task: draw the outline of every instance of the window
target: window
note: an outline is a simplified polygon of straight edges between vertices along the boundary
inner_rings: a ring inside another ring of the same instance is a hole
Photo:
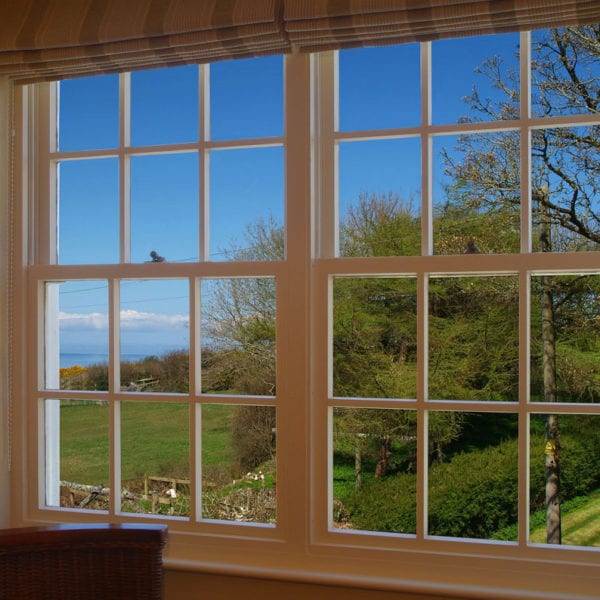
[[[285,264],[283,93],[283,58],[276,57],[203,67],[186,67],[67,81],[52,87],[57,112],[49,117],[57,135],[50,140],[50,198],[48,213],[57,216],[46,225],[52,232],[52,242],[36,250],[45,275],[38,284],[44,301],[43,370],[39,392],[45,426],[44,489],[40,491],[40,504],[47,507],[126,514],[159,514],[191,522],[200,519],[275,524],[277,332],[275,324],[279,276]],[[78,276],[63,275],[70,266],[79,272]]]
[[[346,582],[377,576],[389,581],[422,580],[430,592],[444,584],[498,586],[517,562],[527,558],[526,582],[516,575],[510,586],[539,589],[548,562],[574,561],[584,570],[598,564],[600,397],[597,368],[600,277],[596,170],[600,52],[590,41],[591,27],[285,57],[273,57],[82,79],[35,87],[27,101],[45,107],[37,133],[36,237],[28,272],[31,373],[37,373],[37,387],[27,395],[28,418],[40,424],[28,447],[38,459],[28,464],[30,488],[37,490],[23,516],[36,519],[167,519],[172,532],[171,560],[228,561],[251,568],[268,559],[268,569],[292,571],[300,564],[327,582],[339,558],[347,561]],[[555,62],[556,48],[582,77],[578,81]]]

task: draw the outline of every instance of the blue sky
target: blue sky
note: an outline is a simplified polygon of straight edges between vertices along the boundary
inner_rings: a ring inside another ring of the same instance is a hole
[[[198,205],[200,169],[197,155],[193,151],[136,156],[131,159],[131,261],[147,261],[153,249],[172,262],[197,260],[200,226]],[[208,165],[210,206],[210,252],[212,260],[227,260],[227,249],[244,246],[244,229],[258,219],[273,216],[278,223],[284,222],[284,159],[282,146],[211,151]],[[346,131],[417,126],[420,120],[419,45],[348,50],[340,53],[340,131]],[[59,263],[114,263],[119,261],[119,163],[115,156],[62,162],[59,169]],[[211,67],[210,94],[211,114],[210,139],[218,141],[282,136],[283,132],[283,77],[281,56],[217,63]],[[131,146],[187,143],[199,140],[198,70],[194,65],[169,69],[135,72],[131,80]],[[361,193],[383,194],[392,191],[412,200],[416,210],[420,199],[420,139],[414,138],[341,143],[340,147],[340,211],[342,215]],[[504,67],[517,69],[518,34],[434,42],[432,52],[433,93],[432,106],[434,124],[455,123],[460,117],[471,116],[463,99],[476,84],[483,97],[497,94],[475,70],[490,54],[501,55]],[[122,352],[141,353],[186,346],[189,340],[187,282],[135,282],[124,282],[121,290]],[[60,86],[59,150],[116,149],[118,145],[118,76],[64,81]],[[85,281],[63,284],[60,298],[61,348],[64,352],[107,353],[107,291],[105,283]],[[437,194],[444,184],[439,164],[434,164]]]

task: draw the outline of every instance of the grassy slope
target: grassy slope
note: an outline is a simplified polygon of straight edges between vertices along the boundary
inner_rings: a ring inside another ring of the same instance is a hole
[[[130,402],[122,404],[122,430],[123,480],[148,474],[187,478],[189,474],[189,410],[185,403],[139,403]],[[108,452],[109,412],[107,407],[92,402],[79,405],[61,407],[61,479],[74,482],[95,485],[108,483]],[[230,447],[230,437],[228,423],[230,408],[218,405],[204,405],[203,410],[203,459],[205,465],[220,463],[227,459],[227,451]]]
[[[122,416],[123,480],[147,474],[186,477],[189,472],[188,458],[189,452],[189,415],[187,406],[183,403],[124,403]],[[61,479],[94,485],[108,482],[108,407],[93,403],[72,406],[63,406],[61,412]],[[231,407],[219,405],[204,405],[203,410],[203,460],[205,466],[222,464],[229,461],[230,436],[228,422],[231,416]],[[568,545],[591,546],[600,546],[600,490],[590,495],[589,501],[574,510],[563,513],[563,543]],[[353,465],[340,465],[335,468],[334,496],[345,497],[353,490]],[[542,525],[531,532],[531,541],[544,543],[545,531]]]
[[[562,519],[562,542],[566,545],[589,546],[600,546],[600,489],[589,495],[589,500],[573,511],[563,512]],[[546,534],[545,526],[534,528],[530,535],[531,542],[544,543]]]

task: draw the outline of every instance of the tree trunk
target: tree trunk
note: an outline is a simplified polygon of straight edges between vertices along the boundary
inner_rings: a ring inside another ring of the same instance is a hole
[[[390,449],[390,440],[389,436],[384,436],[381,440],[379,455],[379,459],[376,466],[375,474],[375,478],[379,478],[385,476],[387,471],[388,464],[389,458],[391,454]]]
[[[358,491],[362,488],[362,455],[361,442],[360,438],[356,440],[355,449],[355,490]]]
[[[558,420],[558,415],[548,415],[546,420],[545,441],[545,478],[546,486],[545,493],[546,515],[546,541],[550,544],[561,544],[560,478],[560,446]],[[545,402],[557,402],[555,331],[554,307],[552,291],[546,277],[541,277],[541,303],[543,358],[543,385]],[[550,226],[547,210],[548,188],[544,185],[540,192],[539,204],[540,218],[540,239],[542,252],[552,251]]]

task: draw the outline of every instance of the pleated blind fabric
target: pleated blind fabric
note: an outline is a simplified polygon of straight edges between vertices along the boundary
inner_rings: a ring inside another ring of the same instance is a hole
[[[4,0],[0,5],[0,74],[8,74],[15,80],[36,81],[161,66],[211,61],[239,57],[289,52],[289,43],[282,33],[279,0]]]
[[[0,75],[7,75],[15,81],[29,82],[180,64],[211,62],[226,59],[297,51],[304,52],[368,45],[397,43],[565,25],[585,24],[600,21],[600,0],[219,0],[4,0],[0,5]]]
[[[426,41],[450,37],[476,35],[596,22],[600,21],[600,0],[575,1],[563,0],[499,0],[479,1],[457,0],[445,1],[439,0],[291,0],[285,3],[284,22],[291,43],[306,51],[313,51],[366,45]]]

